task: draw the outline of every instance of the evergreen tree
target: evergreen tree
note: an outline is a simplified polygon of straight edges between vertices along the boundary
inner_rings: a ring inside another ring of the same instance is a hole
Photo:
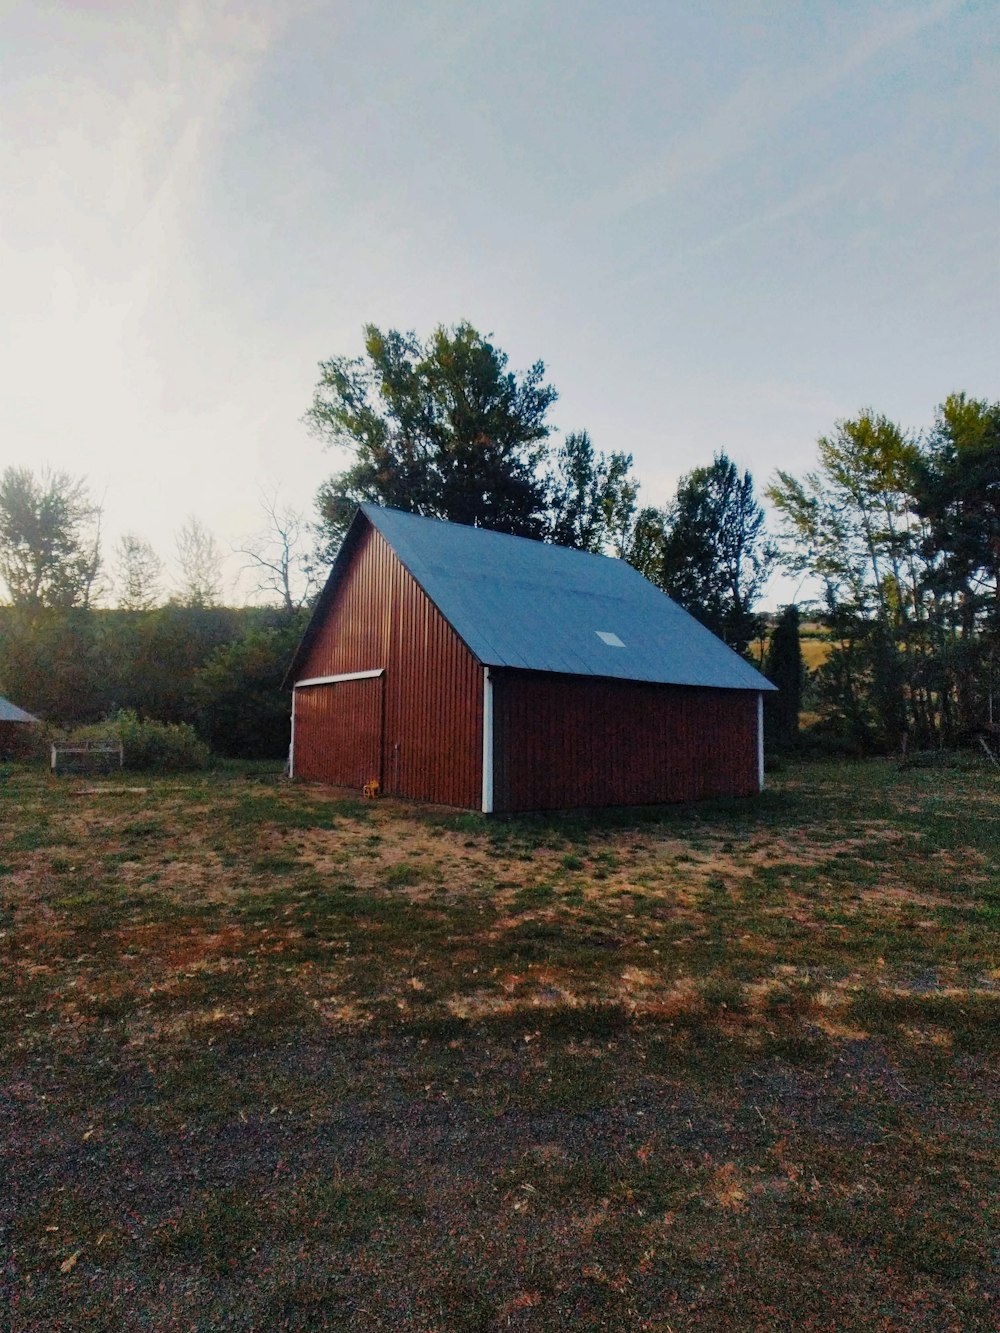
[[[680,480],[675,500],[663,515],[663,533],[657,558],[645,562],[652,567],[646,572],[671,596],[741,654],[745,654],[752,639],[758,635],[759,619],[753,611],[776,554],[765,532],[765,515],[755,497],[751,473],[740,475],[734,463],[721,451],[710,466],[697,468]]]
[[[783,609],[771,636],[764,664],[764,673],[778,688],[779,693],[765,695],[766,717],[771,740],[780,748],[794,745],[798,735],[805,671],[800,639],[800,616],[798,606],[792,603]]]
[[[160,601],[163,566],[149,542],[132,532],[125,532],[115,547],[115,568],[119,608],[130,611],[144,611],[152,609]]]

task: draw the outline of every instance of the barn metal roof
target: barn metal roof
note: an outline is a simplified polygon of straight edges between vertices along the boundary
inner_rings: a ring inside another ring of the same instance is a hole
[[[0,722],[9,722],[32,723],[40,720],[0,695]]]
[[[775,687],[683,609],[623,561],[537,541],[364,504],[359,512],[378,530],[406,568],[481,663],[489,666],[704,687],[769,691]],[[289,674],[290,679],[313,639],[312,629],[324,616],[343,570],[360,520],[356,517]]]

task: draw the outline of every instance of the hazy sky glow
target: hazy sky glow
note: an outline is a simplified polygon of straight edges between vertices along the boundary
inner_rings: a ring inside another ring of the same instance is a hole
[[[66,4],[0,3],[0,397],[5,425],[0,461],[84,473],[105,504],[108,544],[132,527],[169,558],[176,528],[193,511],[228,545],[258,525],[257,489],[279,485],[284,499],[307,509],[319,480],[340,465],[301,425],[322,357],[359,351],[365,321],[420,331],[465,318],[494,335],[518,368],[542,357],[561,396],[554,417],[561,429],[588,428],[599,448],[632,451],[648,503],[666,502],[679,475],[723,447],[763,485],[774,469],[808,466],[816,436],[868,404],[917,429],[950,390],[1000,398],[1000,27],[996,3],[817,4],[505,2],[396,4],[321,0],[75,0]]]

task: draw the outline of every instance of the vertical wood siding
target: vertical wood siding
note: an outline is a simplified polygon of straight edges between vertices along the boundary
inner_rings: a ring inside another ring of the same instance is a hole
[[[296,719],[294,763],[297,777],[359,788],[374,779],[380,779],[382,759],[382,725],[384,676],[302,688],[295,692]]]
[[[693,800],[722,795],[749,795],[757,791],[757,694],[751,691],[702,689],[507,671],[494,673],[495,810],[516,811]]]
[[[379,774],[384,792],[457,806],[478,808],[481,800],[483,670],[376,530],[369,526],[360,538],[325,621],[297,675],[301,679],[385,668],[382,679],[356,683],[379,689],[381,742],[378,768],[361,779],[340,776],[355,771],[350,753],[370,756],[366,740],[373,726],[372,688],[344,692],[345,683],[295,690],[295,775],[342,785],[360,785]]]

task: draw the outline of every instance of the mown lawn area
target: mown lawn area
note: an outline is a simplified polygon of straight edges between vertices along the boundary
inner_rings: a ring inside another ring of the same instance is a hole
[[[903,769],[889,762],[790,766],[753,802],[504,822],[239,774],[94,782],[14,769],[0,788],[0,1322],[2,1330],[625,1330],[995,1330],[1000,1322],[1000,1143],[1000,774],[970,760],[961,765]]]

